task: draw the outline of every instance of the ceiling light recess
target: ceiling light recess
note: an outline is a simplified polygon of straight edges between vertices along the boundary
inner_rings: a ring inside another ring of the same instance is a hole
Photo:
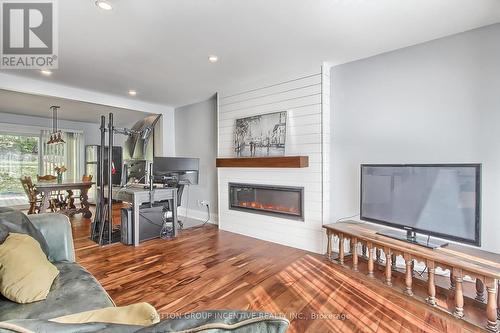
[[[212,63],[216,63],[218,60],[218,56],[216,55],[209,55],[208,60]]]
[[[48,76],[52,75],[52,71],[51,71],[47,69],[43,69],[39,71],[43,74],[43,75]]]
[[[113,8],[110,2],[105,0],[98,0],[94,3],[101,9],[106,10],[111,10]]]
[[[135,90],[129,90],[128,93],[130,96],[136,96],[137,95],[137,91]]]

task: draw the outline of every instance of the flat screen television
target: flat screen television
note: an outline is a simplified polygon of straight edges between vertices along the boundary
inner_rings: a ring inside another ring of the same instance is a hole
[[[480,246],[480,230],[481,218],[480,214],[481,174],[481,164],[406,164],[402,165],[392,164],[361,164],[360,219],[405,230],[410,234],[420,233],[445,239]]]

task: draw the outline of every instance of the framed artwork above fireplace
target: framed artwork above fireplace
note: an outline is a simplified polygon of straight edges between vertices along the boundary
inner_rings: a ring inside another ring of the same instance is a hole
[[[285,156],[286,127],[287,115],[287,111],[277,112],[247,117],[246,118],[236,119],[236,123],[234,139],[234,149],[237,157],[254,157]]]

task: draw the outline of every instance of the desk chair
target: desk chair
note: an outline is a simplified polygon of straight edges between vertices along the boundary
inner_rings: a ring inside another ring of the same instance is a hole
[[[185,185],[183,184],[178,184],[177,187],[177,208],[181,206],[182,200],[182,196],[184,189]],[[178,219],[179,228],[182,230],[184,225],[182,221]],[[187,211],[186,209],[186,213],[187,215]]]
[[[181,207],[182,200],[182,196],[185,186],[185,185],[189,185],[189,184],[176,181],[177,180],[172,180],[170,181],[166,181],[165,184],[166,185],[170,187],[174,187],[177,188],[177,209],[180,205]],[[162,204],[166,205],[168,209],[168,210],[172,211],[172,207],[170,207],[170,203],[168,202],[162,202]],[[180,229],[182,230],[184,225],[182,221],[178,219],[179,230]]]

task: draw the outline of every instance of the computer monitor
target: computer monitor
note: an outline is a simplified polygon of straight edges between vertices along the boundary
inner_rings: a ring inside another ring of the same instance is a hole
[[[162,182],[161,180],[167,178],[173,178],[177,182],[183,184],[198,185],[199,167],[199,158],[171,157],[155,157],[153,161],[153,175],[155,179],[155,182]]]
[[[124,174],[127,176],[123,183],[138,183],[145,184],[149,182],[148,175],[148,161],[142,160],[129,160],[124,163],[124,170],[125,168]]]

